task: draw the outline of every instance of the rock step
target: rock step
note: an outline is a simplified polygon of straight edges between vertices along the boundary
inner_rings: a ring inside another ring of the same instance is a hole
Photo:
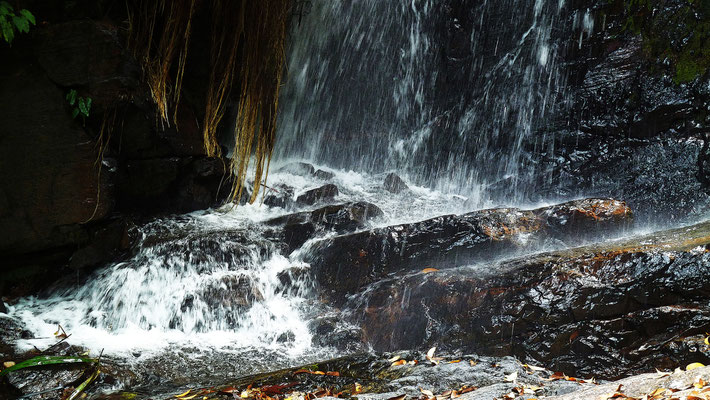
[[[461,215],[446,215],[415,223],[392,226],[340,236],[322,241],[306,257],[325,296],[339,303],[348,295],[393,273],[430,267],[440,269],[493,259],[504,255],[511,256],[524,250],[528,252],[561,241],[566,245],[574,244],[612,232],[616,232],[628,226],[632,218],[632,212],[624,202],[610,199],[584,199],[532,210],[505,208],[483,210]]]

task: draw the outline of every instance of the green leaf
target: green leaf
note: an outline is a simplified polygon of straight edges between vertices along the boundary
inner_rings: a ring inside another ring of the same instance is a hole
[[[12,12],[14,9],[11,4],[10,4],[6,1],[0,1],[0,14],[4,14],[2,12],[3,9],[6,10],[6,13]]]
[[[14,37],[14,30],[12,25],[4,17],[0,17],[0,29],[4,38],[7,43],[11,43]]]
[[[72,114],[72,118],[76,118],[78,115],[80,111],[78,108],[74,108]]]
[[[72,89],[67,93],[66,98],[66,99],[69,103],[69,104],[73,106],[75,104],[76,100],[77,93],[76,90]]]
[[[22,9],[20,12],[21,15],[28,21],[33,25],[36,25],[36,20],[33,14],[29,11],[25,9]]]
[[[79,109],[84,116],[87,117],[89,116],[89,113],[91,105],[92,99],[90,98],[86,98],[80,97],[79,100],[78,105]]]
[[[14,24],[19,32],[24,33],[28,33],[29,31],[29,21],[28,21],[23,17],[19,16],[13,16],[12,19]]]
[[[10,372],[24,368],[41,366],[63,364],[90,363],[94,363],[98,360],[91,358],[77,357],[47,356],[38,356],[22,362],[5,369],[0,372],[0,378]]]

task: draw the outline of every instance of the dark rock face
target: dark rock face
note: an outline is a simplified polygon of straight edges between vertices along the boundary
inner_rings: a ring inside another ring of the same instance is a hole
[[[356,202],[327,206],[308,212],[302,212],[279,217],[266,221],[266,225],[283,226],[280,237],[288,246],[291,252],[300,247],[317,232],[332,230],[338,233],[346,233],[364,227],[367,221],[384,215],[380,209],[373,204],[365,202]]]
[[[383,185],[384,189],[392,193],[399,193],[405,190],[409,189],[405,182],[397,175],[395,173],[391,173],[386,176]]]
[[[510,256],[523,249],[530,251],[555,241],[562,241],[568,244],[622,229],[631,221],[631,212],[624,202],[604,199],[585,199],[530,211],[515,209],[495,209],[478,211],[458,216],[447,215],[416,223],[388,227],[341,236],[320,242],[306,258],[311,264],[313,273],[325,294],[339,302],[347,295],[392,273],[415,270],[430,267],[441,269],[493,259],[504,254]]]
[[[140,85],[140,68],[127,49],[120,24],[126,19],[117,6],[107,10],[95,2],[78,1],[64,7],[50,2],[34,2],[29,7],[39,20],[53,22],[33,28],[30,34],[17,36],[17,45],[0,47],[0,105],[6,114],[1,121],[0,172],[0,249],[6,260],[0,270],[0,293],[16,288],[13,294],[50,282],[63,274],[84,270],[108,261],[125,249],[115,235],[101,234],[118,219],[130,220],[128,213],[147,218],[156,214],[188,212],[213,206],[222,202],[231,186],[222,160],[206,158],[194,110],[198,107],[185,99],[178,108],[179,133],[175,127],[158,128],[148,87]],[[89,118],[73,118],[65,97],[70,88],[93,100]],[[107,131],[101,127],[106,120],[112,127]]]
[[[318,188],[310,190],[299,196],[298,195],[297,202],[306,205],[311,205],[315,204],[319,202],[328,202],[333,200],[339,193],[338,187],[333,184],[327,184]]]
[[[710,259],[710,224],[706,223],[631,241],[586,247],[493,264],[485,263],[453,270],[415,274],[386,281],[371,287],[367,294],[350,301],[366,337],[376,349],[423,348],[434,343],[447,348],[492,355],[515,355],[576,376],[616,377],[635,372],[669,368],[697,361],[705,363],[710,360],[710,351],[702,344],[703,334],[710,326],[710,313],[705,300],[710,284],[706,269]]]

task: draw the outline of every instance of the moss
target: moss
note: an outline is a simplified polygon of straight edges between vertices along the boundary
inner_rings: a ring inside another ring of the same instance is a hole
[[[710,0],[623,0],[625,21],[622,25],[622,31],[642,35],[644,52],[651,60],[655,61],[657,69],[664,69],[673,76],[674,82],[678,84],[690,82],[698,77],[706,74],[710,68]]]

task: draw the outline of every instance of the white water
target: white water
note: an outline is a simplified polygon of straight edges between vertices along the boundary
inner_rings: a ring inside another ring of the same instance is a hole
[[[288,256],[280,254],[274,243],[265,238],[262,221],[296,211],[256,204],[236,207],[229,207],[156,220],[141,228],[141,236],[134,255],[126,260],[98,270],[84,284],[62,285],[49,296],[24,298],[9,307],[9,315],[22,320],[36,338],[18,342],[20,349],[45,348],[56,342],[54,334],[60,324],[71,337],[69,342],[107,355],[126,356],[139,352],[144,359],[176,348],[195,347],[214,350],[249,351],[256,349],[294,360],[335,356],[334,350],[314,345],[310,324],[314,319],[332,314],[332,310],[319,302],[305,274],[310,266],[299,260],[307,247]],[[336,173],[332,180],[341,190],[336,202],[367,201],[377,204],[386,216],[371,223],[373,227],[416,221],[444,214],[471,211],[464,197],[446,194],[410,184],[411,193],[393,194],[382,189],[383,176],[321,168]],[[325,183],[318,178],[275,172],[270,175],[268,186],[287,184],[295,188],[295,196]],[[291,283],[284,285],[279,277],[290,273]],[[243,294],[258,293],[243,305]]]
[[[549,124],[550,112],[566,105],[567,73],[561,59],[567,48],[579,46],[595,29],[591,12],[574,11],[565,0],[492,0],[473,2],[422,0],[382,1],[378,0],[346,1],[312,0],[312,11],[294,29],[294,39],[289,45],[287,75],[282,93],[277,151],[280,158],[296,157],[344,168],[354,168],[361,171],[395,171],[420,185],[467,196],[479,209],[495,202],[519,206],[535,193],[537,181],[552,179],[548,172],[540,170],[540,159],[554,152],[554,136],[537,128]]]

